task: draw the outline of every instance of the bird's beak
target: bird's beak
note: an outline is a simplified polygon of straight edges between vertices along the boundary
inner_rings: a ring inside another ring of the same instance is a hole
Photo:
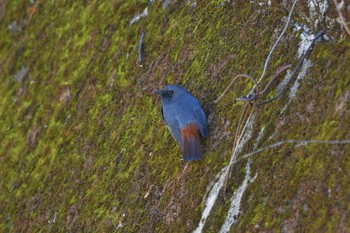
[[[163,93],[163,91],[161,90],[157,90],[153,92],[156,94],[162,95]]]

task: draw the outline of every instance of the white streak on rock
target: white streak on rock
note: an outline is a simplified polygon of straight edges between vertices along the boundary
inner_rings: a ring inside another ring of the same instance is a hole
[[[162,3],[163,9],[166,9],[170,3],[170,0],[164,0]]]
[[[253,123],[255,122],[255,118],[256,114],[253,114],[246,124],[246,129],[234,151],[231,157],[230,163],[231,164],[225,167],[224,167],[220,175],[218,180],[214,183],[213,187],[209,193],[209,194],[205,202],[205,207],[203,213],[202,211],[202,216],[198,226],[193,232],[194,233],[201,233],[205,225],[206,221],[209,216],[211,211],[224,184],[229,172],[229,167],[231,166],[232,162],[236,160],[238,154],[242,149],[246,142],[252,137],[253,129]]]
[[[196,7],[197,5],[197,4],[196,0],[188,0],[188,4],[192,7]]]
[[[218,180],[214,185],[209,194],[205,202],[205,208],[202,214],[202,216],[198,226],[193,232],[194,233],[201,233],[203,229],[207,219],[208,218],[213,207],[215,203],[220,191],[222,188],[224,184],[224,181],[226,176],[227,166],[226,166],[223,171]]]
[[[312,65],[311,61],[307,59],[305,59],[303,63],[300,71],[294,84],[290,90],[289,97],[289,101],[290,103],[291,99],[295,97],[297,91],[300,85],[300,80],[304,78],[306,75],[307,71]]]
[[[15,73],[14,77],[20,84],[22,82],[27,73],[28,69],[29,68],[26,68],[23,64],[21,68],[17,73],[16,71],[16,75]]]
[[[299,31],[301,28],[303,31],[300,35],[301,40],[299,44],[297,56],[300,59],[306,52],[310,46],[315,36],[315,35],[310,33],[309,29],[307,26],[296,23],[296,25],[294,29],[294,31]],[[312,66],[312,62],[308,59],[304,59],[304,60],[301,67],[297,77],[289,93],[289,99],[287,103],[283,108],[281,112],[281,113],[284,112],[295,96],[298,89],[300,85],[300,80],[301,80],[306,76],[308,69]],[[288,72],[285,78],[280,85],[289,82],[290,78],[290,72]]]
[[[240,207],[242,198],[245,191],[248,186],[249,182],[253,182],[257,178],[257,173],[251,180],[250,175],[250,168],[251,160],[248,160],[247,164],[246,165],[246,173],[245,178],[242,183],[240,187],[236,190],[231,198],[231,202],[230,207],[228,211],[227,216],[221,228],[220,233],[228,233],[232,225],[238,221],[238,215],[240,211]]]
[[[136,22],[140,20],[142,18],[146,17],[148,14],[148,8],[146,7],[142,13],[134,15],[133,17],[129,22],[130,26],[131,25]]]
[[[313,0],[308,0],[309,14],[310,16],[309,21],[312,25],[313,22],[315,28],[317,28],[318,24],[324,19],[324,15],[328,8],[329,7],[328,0],[319,1]]]
[[[305,53],[311,44],[313,39],[314,39],[314,35],[310,33],[308,26],[302,25],[299,27],[303,28],[303,31],[300,35],[301,42],[299,43],[298,54],[297,53],[298,58],[301,58]]]
[[[264,135],[264,133],[265,127],[262,127],[258,135],[257,136],[256,140],[254,144],[254,150],[256,150],[261,140]]]

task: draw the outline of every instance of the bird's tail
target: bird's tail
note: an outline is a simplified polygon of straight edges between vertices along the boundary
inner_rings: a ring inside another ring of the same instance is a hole
[[[190,124],[185,127],[181,129],[182,140],[183,158],[183,159],[188,161],[191,160],[200,160],[202,157],[202,150],[200,142],[199,131],[199,129],[197,125],[193,124]]]

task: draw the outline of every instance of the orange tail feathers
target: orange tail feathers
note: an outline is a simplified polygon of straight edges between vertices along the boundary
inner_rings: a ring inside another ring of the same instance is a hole
[[[181,129],[182,143],[183,155],[183,159],[188,161],[193,160],[198,160],[202,159],[202,148],[200,142],[199,129],[197,125],[195,124],[190,124],[185,127]]]

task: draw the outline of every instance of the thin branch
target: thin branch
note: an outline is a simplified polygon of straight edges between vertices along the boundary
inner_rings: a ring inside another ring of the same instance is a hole
[[[297,145],[297,147],[310,144],[350,144],[350,140],[299,140],[289,139],[289,140],[277,142],[272,144],[265,147],[260,148],[255,151],[248,153],[244,155],[232,162],[232,164],[234,164],[246,159],[250,157],[266,150],[269,149],[278,147],[284,144],[294,144],[298,143],[301,145]]]
[[[241,133],[241,129],[245,118],[246,118],[248,110],[249,104],[248,102],[245,106],[243,111],[240,117],[239,122],[235,135],[234,139],[234,143],[233,148],[238,144],[238,135],[242,134]]]
[[[229,165],[228,165],[224,175],[225,177],[225,181],[224,190],[226,190],[227,181],[230,173],[230,169],[235,162],[238,155],[238,146],[240,143],[243,137],[245,131],[248,125],[249,124],[254,112],[254,108],[253,108],[248,117],[242,130],[239,135],[239,137],[234,146],[230,160]],[[241,114],[246,116],[246,113]],[[247,110],[247,108],[243,109],[246,110]],[[242,122],[238,123],[241,124],[242,124]]]
[[[340,19],[342,25],[345,29],[348,35],[350,36],[350,31],[345,20],[344,15],[343,17],[342,13],[338,7],[339,4],[338,4],[337,0],[333,0],[334,3]]]
[[[248,103],[247,102],[242,113],[241,114],[236,132],[235,134],[233,147],[232,150],[232,156],[230,160],[231,161],[233,156],[234,158],[236,153],[236,148],[239,143],[240,139],[241,141],[241,136],[243,133],[243,131],[241,131],[243,124],[244,120],[246,119],[250,104]],[[230,166],[231,166],[230,164],[227,168],[227,174],[225,175],[224,188],[224,194],[227,186],[228,177],[230,176]],[[246,127],[245,125],[244,129],[244,131]],[[247,125],[247,122],[246,123]]]
[[[282,67],[278,70],[277,71],[275,75],[273,76],[265,87],[264,90],[263,90],[258,94],[260,95],[264,94],[267,90],[268,88],[279,75],[283,72],[288,69],[293,65],[289,64],[287,65]]]
[[[137,63],[141,66],[142,66],[143,58],[144,42],[144,37],[145,33],[143,32],[142,32],[140,37],[138,51],[138,58]]]
[[[254,82],[255,86],[254,89],[255,87],[258,93],[258,84],[251,76],[243,74],[239,74],[237,75],[236,75],[227,87],[219,97],[215,100],[214,99],[214,103],[218,103],[222,97],[223,97],[233,84],[236,79],[240,77],[244,77],[249,79]]]
[[[270,51],[270,52],[267,57],[265,63],[262,75],[261,76],[258,81],[258,83],[260,83],[264,76],[266,72],[268,64],[270,60],[270,58],[273,52],[277,46],[279,42],[284,34],[290,22],[291,18],[295,5],[297,1],[298,0],[294,0],[293,4],[288,16],[286,24],[283,30],[275,43]]]
[[[218,103],[218,102],[226,93],[230,88],[234,82],[238,77],[244,77],[248,78],[253,81],[255,85],[250,92],[252,94],[254,89],[258,90],[258,85],[261,81],[263,77],[264,77],[272,54],[275,49],[280,41],[286,30],[290,22],[293,11],[296,4],[297,0],[294,0],[293,4],[288,16],[286,24],[280,35],[270,51],[265,61],[263,72],[258,81],[257,83],[251,76],[243,74],[240,74],[234,77],[233,79],[227,87],[223,92],[214,102],[214,103]],[[238,100],[250,101],[258,97],[259,96],[253,95],[253,99],[247,98],[241,98]],[[259,93],[258,91],[255,92]]]
[[[301,66],[304,60],[309,54],[310,53],[313,46],[317,39],[324,35],[325,34],[323,30],[320,30],[315,36],[313,40],[305,53],[298,63],[296,67],[295,67],[290,76],[290,77],[289,81],[292,79],[292,78],[296,73]],[[271,102],[279,97],[287,86],[288,84],[290,82],[288,82],[284,86],[275,96],[267,100],[261,102],[257,104],[256,105],[256,106],[260,106]]]

